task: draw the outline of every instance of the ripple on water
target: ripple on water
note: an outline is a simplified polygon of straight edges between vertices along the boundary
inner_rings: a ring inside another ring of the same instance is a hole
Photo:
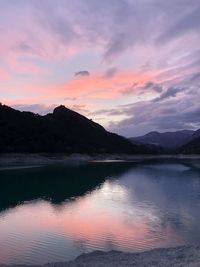
[[[145,162],[145,165],[136,164],[130,167],[123,163],[114,165],[108,162],[100,166],[97,173],[93,165],[79,168],[72,184],[66,185],[63,181],[69,178],[68,173],[73,174],[72,169],[68,172],[63,169],[44,169],[35,171],[30,169],[24,172],[17,170],[9,173],[9,180],[5,175],[4,184],[8,180],[10,184],[6,187],[12,186],[12,178],[19,179],[19,186],[17,182],[8,194],[8,201],[13,195],[18,200],[15,195],[16,189],[21,192],[20,199],[26,202],[8,209],[3,209],[0,215],[0,261],[9,264],[37,264],[49,262],[64,261],[70,260],[84,252],[89,252],[95,250],[102,250],[106,251],[114,249],[132,252],[148,250],[157,247],[164,247],[197,243],[200,239],[199,223],[200,219],[199,209],[200,205],[200,174],[197,168],[189,167],[183,164],[154,164]],[[70,190],[74,190],[75,178],[79,184],[82,178],[87,179],[88,174],[91,181],[102,174],[102,179],[92,189],[88,190],[87,185],[71,199]],[[23,184],[20,184],[22,174],[24,178],[31,179],[35,192],[33,198],[31,188],[23,191]],[[49,197],[49,179],[55,178],[55,187],[61,189],[54,195],[51,190],[51,197]],[[49,201],[42,200],[43,196],[55,201],[54,205]],[[60,200],[65,192],[68,197]],[[57,174],[62,175],[59,179]],[[6,175],[6,171],[2,173]]]

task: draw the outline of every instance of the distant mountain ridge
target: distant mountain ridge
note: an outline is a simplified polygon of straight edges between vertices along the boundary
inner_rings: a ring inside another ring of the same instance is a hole
[[[196,131],[195,131],[193,135],[192,136],[192,140],[187,143],[181,147],[179,151],[178,151],[179,153],[190,154],[200,154],[200,129]]]
[[[194,133],[194,131],[190,130],[181,130],[183,131],[170,132],[166,132],[162,133],[154,131],[155,132],[150,132],[143,136],[135,137],[129,139],[132,141],[134,141],[139,142],[143,144],[152,144],[163,147],[164,148],[171,149],[175,149],[181,146],[190,141],[192,136]]]
[[[198,146],[198,140],[200,137],[200,129],[196,131],[190,130],[184,130],[173,132],[166,132],[162,133],[154,131],[148,133],[143,136],[133,137],[129,139],[132,143],[138,142],[139,143],[147,145],[153,145],[164,149],[165,152],[182,153],[199,153]]]
[[[132,144],[128,139],[113,133],[108,132],[100,125],[87,118],[82,115],[63,106],[56,107],[53,112],[43,116],[30,112],[21,112],[5,105],[0,104],[0,153],[24,152],[31,153],[110,153],[141,153],[152,153],[152,149],[147,146],[138,144],[136,145]]]

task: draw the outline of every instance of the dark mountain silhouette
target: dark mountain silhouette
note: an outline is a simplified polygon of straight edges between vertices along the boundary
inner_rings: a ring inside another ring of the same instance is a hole
[[[158,132],[151,132],[143,136],[135,137],[129,139],[133,142],[138,142],[144,144],[149,144],[157,146],[163,148],[167,151],[173,151],[182,146],[188,142],[192,140],[192,136],[194,133],[194,131],[190,130],[181,130],[183,131],[170,132],[166,132],[162,133]]]
[[[188,154],[200,154],[200,137],[198,138],[197,138],[191,141],[185,145],[181,147],[181,150],[180,148],[179,153]]]
[[[22,112],[9,107],[5,105],[0,105],[0,153],[10,152],[48,153],[50,152],[67,153],[152,153],[152,149],[143,145],[137,144],[135,145],[125,138],[113,133],[106,131],[103,127],[80,114],[69,109],[64,106],[60,106],[54,109],[53,113],[43,116],[29,112]]]
[[[200,129],[196,131],[195,131],[192,136],[192,140],[190,141],[186,144],[181,147],[178,152],[180,153],[187,154],[200,154]]]
[[[133,145],[138,146],[144,146],[149,149],[149,150],[153,152],[153,154],[164,154],[166,153],[166,149],[163,148],[163,147],[156,144],[150,143],[143,143],[139,141],[132,140],[132,138],[129,138],[130,141]]]
[[[195,131],[192,136],[192,139],[195,139],[200,137],[200,129],[199,129]]]

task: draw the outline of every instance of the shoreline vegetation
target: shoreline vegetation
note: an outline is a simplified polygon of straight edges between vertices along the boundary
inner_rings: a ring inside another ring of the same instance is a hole
[[[77,267],[75,266],[84,267],[101,267],[105,266],[110,267],[123,267],[127,266],[144,267],[187,267],[200,267],[200,246],[180,246],[182,247],[164,248],[155,249],[148,251],[136,253],[128,253],[117,251],[104,252],[100,251],[96,251],[78,256],[75,260],[67,262],[53,263],[49,263],[42,265],[10,265],[0,264],[0,267],[26,267],[24,266],[33,267]]]

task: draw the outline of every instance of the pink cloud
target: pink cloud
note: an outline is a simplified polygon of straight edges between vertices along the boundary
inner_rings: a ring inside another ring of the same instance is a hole
[[[112,99],[112,98],[120,95],[123,88],[125,88],[133,83],[144,83],[150,79],[153,74],[149,72],[145,73],[137,72],[119,72],[108,79],[100,73],[96,73],[92,75],[85,77],[78,77],[68,81],[62,84],[56,85],[51,86],[51,89],[46,87],[46,91],[50,89],[52,96],[56,96],[57,94],[64,95],[74,96],[74,97],[82,95],[83,96],[97,98],[103,98],[101,99],[107,98]]]
[[[16,85],[7,89],[7,91],[12,97],[5,98],[1,101],[10,105],[23,104],[31,104],[35,103],[40,104],[48,104],[48,105],[65,103],[71,105],[67,99],[76,99],[74,105],[77,104],[79,105],[83,103],[87,105],[87,109],[92,106],[94,106],[94,101],[99,99],[111,101],[118,98],[122,96],[123,89],[131,86],[133,83],[144,84],[148,81],[153,79],[155,73],[147,72],[133,72],[129,71],[125,72],[117,72],[114,76],[107,78],[101,73],[94,73],[89,76],[85,77],[76,77],[59,84],[47,85],[42,86],[36,82],[35,83],[25,84],[24,83]],[[133,95],[138,95],[140,91],[139,87],[134,87],[133,90]],[[81,102],[79,101],[81,98]]]
[[[0,67],[0,80],[9,80],[10,79],[10,75],[6,69],[5,71],[5,69]]]

